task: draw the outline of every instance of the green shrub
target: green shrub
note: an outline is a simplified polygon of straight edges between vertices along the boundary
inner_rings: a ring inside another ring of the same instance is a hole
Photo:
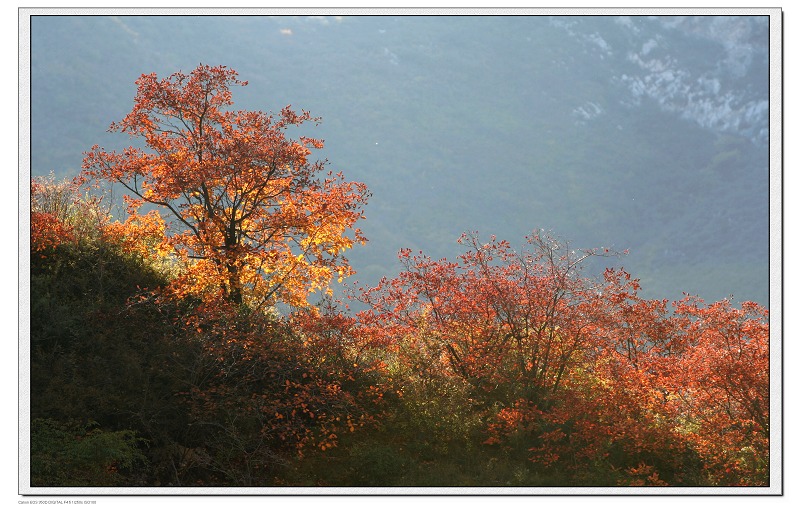
[[[31,486],[72,486],[85,487],[131,485],[147,467],[147,461],[140,448],[144,445],[144,441],[133,430],[104,431],[97,427],[97,423],[90,422],[85,425],[61,423],[51,419],[34,419],[31,423],[31,462],[30,466]]]

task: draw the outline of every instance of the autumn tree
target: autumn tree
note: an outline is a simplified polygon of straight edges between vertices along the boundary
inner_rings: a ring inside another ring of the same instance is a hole
[[[698,466],[697,457],[690,452],[684,436],[677,431],[674,422],[667,418],[670,414],[669,369],[675,364],[683,334],[682,323],[673,316],[666,300],[647,300],[638,296],[639,282],[623,270],[606,269],[602,293],[592,305],[596,308],[590,333],[592,350],[571,373],[555,405],[543,413],[522,401],[498,417],[492,427],[495,439],[514,431],[513,426],[530,429],[529,444],[530,459],[540,465],[571,472],[576,480],[585,483],[636,485],[657,485],[693,483]]]
[[[30,232],[31,252],[41,257],[48,250],[67,243],[84,243],[101,235],[109,220],[102,196],[81,194],[79,187],[76,182],[68,180],[57,180],[52,173],[47,176],[33,177],[30,182]]]
[[[532,461],[547,468],[568,471],[580,482],[634,485],[766,485],[769,479],[769,334],[768,311],[747,301],[737,310],[727,300],[707,305],[691,296],[670,305],[667,300],[648,300],[638,295],[639,283],[624,271],[605,270],[603,292],[593,304],[596,309],[589,331],[592,349],[573,366],[553,406],[543,409],[530,399],[520,398],[490,420],[488,444],[508,445],[524,436]]]
[[[309,161],[312,149],[322,148],[323,141],[303,136],[291,140],[287,131],[318,120],[305,111],[298,113],[288,106],[275,115],[259,111],[228,110],[233,103],[231,87],[247,85],[232,68],[201,65],[187,75],[179,71],[160,81],[155,74],[143,74],[136,82],[138,89],[132,110],[122,121],[111,124],[110,131],[126,133],[142,142],[145,148],[133,146],[118,152],[96,146],[84,156],[84,181],[118,183],[126,192],[125,198],[133,224],[150,231],[163,230],[165,244],[157,248],[169,253],[182,268],[182,276],[174,281],[172,287],[179,295],[194,294],[208,298],[216,296],[230,303],[270,304],[279,300],[294,305],[305,304],[310,292],[326,289],[332,278],[344,278],[353,272],[343,253],[356,243],[366,241],[354,224],[361,218],[368,194],[365,184],[345,181],[342,175],[326,171],[326,161]]]
[[[770,423],[770,382],[769,311],[753,302],[745,302],[737,309],[727,300],[706,304],[697,298],[686,298],[677,304],[675,315],[685,324],[684,346],[680,356],[673,362],[669,377],[674,416],[688,440],[704,461],[709,483],[716,485],[765,485],[769,483]]]
[[[544,405],[563,383],[567,372],[593,347],[590,334],[598,311],[599,288],[597,283],[581,274],[588,258],[615,254],[607,249],[574,250],[566,243],[540,230],[527,237],[528,248],[515,251],[508,242],[494,239],[482,243],[475,233],[463,235],[459,242],[468,249],[457,261],[435,260],[403,250],[399,258],[406,269],[396,278],[383,280],[377,288],[366,290],[360,298],[372,307],[361,314],[363,324],[373,329],[389,345],[418,359],[410,361],[421,371],[438,375],[448,373],[460,378],[483,393],[490,390],[503,400],[523,396]],[[401,346],[410,342],[414,346],[404,351]]]
[[[515,250],[506,242],[492,238],[483,242],[474,234],[464,235],[460,241],[467,249],[456,261],[436,260],[404,249],[399,256],[404,269],[399,275],[363,292],[361,298],[371,306],[359,315],[361,325],[386,346],[388,362],[399,367],[391,373],[402,377],[405,395],[426,405],[418,407],[405,403],[417,413],[427,412],[456,395],[463,399],[462,406],[444,405],[434,419],[439,424],[452,415],[463,422],[477,415],[485,426],[484,446],[524,455],[540,469],[564,473],[575,484],[672,485],[760,485],[767,481],[769,456],[768,313],[750,302],[737,311],[724,301],[706,307],[692,298],[676,303],[641,298],[639,281],[622,269],[607,268],[599,278],[586,277],[586,264],[592,257],[616,255],[607,249],[573,250],[565,241],[534,231],[524,250]],[[418,389],[435,388],[434,395]]]

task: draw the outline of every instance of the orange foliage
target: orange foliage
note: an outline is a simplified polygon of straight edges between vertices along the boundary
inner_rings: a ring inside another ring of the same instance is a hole
[[[72,197],[69,189],[63,185],[59,187],[51,180],[41,179],[31,179],[31,212],[30,216],[31,242],[31,252],[43,256],[44,252],[61,244],[73,240],[72,229],[68,222],[67,214],[71,204]]]
[[[118,222],[110,223],[104,228],[103,233],[106,240],[123,248],[126,252],[136,254],[146,258],[163,257],[169,253],[169,245],[165,241],[165,223],[157,211],[151,211],[144,215],[131,215],[122,223]]]
[[[725,300],[707,306],[695,299],[686,299],[678,304],[676,313],[686,321],[686,350],[677,360],[677,365],[669,381],[674,399],[673,413],[681,422],[691,445],[700,454],[711,477],[711,483],[726,485],[748,485],[765,483],[768,472],[770,429],[769,384],[769,323],[767,310],[754,303],[746,302],[738,310]]]
[[[342,176],[325,171],[325,163],[308,161],[312,149],[322,148],[322,141],[310,138],[289,139],[285,132],[315,119],[307,112],[297,113],[287,106],[276,116],[258,111],[231,111],[233,85],[245,86],[234,71],[225,67],[200,66],[187,75],[179,72],[159,81],[155,74],[141,75],[132,111],[120,122],[112,124],[111,129],[143,140],[150,152],[132,147],[120,152],[109,152],[96,145],[84,158],[83,180],[118,182],[128,191],[126,199],[132,219],[128,228],[162,229],[155,216],[140,216],[140,208],[146,204],[156,206],[165,214],[164,241],[157,249],[171,252],[183,266],[183,278],[174,281],[176,294],[218,295],[234,303],[270,304],[279,299],[294,306],[306,304],[309,293],[326,289],[331,279],[347,277],[353,272],[342,254],[356,243],[366,241],[354,225],[362,216],[368,193],[364,184],[345,181]]]
[[[752,302],[735,309],[727,300],[709,305],[691,297],[675,303],[640,298],[639,283],[623,270],[607,269],[600,280],[581,275],[586,259],[617,254],[607,249],[573,250],[566,243],[537,231],[527,238],[528,248],[517,253],[506,241],[480,242],[476,234],[466,234],[458,241],[468,249],[454,262],[401,250],[402,273],[357,296],[370,308],[352,317],[326,300],[321,307],[308,307],[308,296],[353,273],[343,253],[365,238],[355,226],[369,195],[364,184],[349,182],[307,159],[322,141],[304,137],[292,141],[285,132],[317,119],[286,107],[276,116],[258,111],[231,111],[231,85],[246,86],[232,69],[200,66],[189,74],[176,73],[161,81],[153,74],[140,77],[133,110],[111,129],[142,139],[150,152],[132,147],[113,153],[96,146],[85,156],[82,180],[117,182],[131,194],[126,199],[130,216],[124,223],[100,222],[102,236],[136,255],[172,260],[180,270],[165,297],[202,297],[174,325],[203,344],[204,371],[186,397],[196,423],[224,429],[231,445],[253,436],[262,462],[270,460],[273,448],[290,447],[301,454],[308,446],[324,450],[336,447],[341,437],[377,420],[386,398],[402,397],[402,385],[390,381],[388,361],[402,368],[394,372],[413,379],[461,384],[487,419],[485,446],[492,448],[523,444],[531,462],[579,474],[602,464],[622,485],[659,485],[693,482],[717,485],[763,485],[769,482],[769,312]],[[70,215],[73,189],[59,190],[32,180],[31,247],[36,254],[73,239],[78,225]],[[279,300],[296,308],[285,323],[262,315],[242,316],[236,304],[270,305]],[[157,207],[144,214],[143,205]]]
[[[527,240],[532,250],[516,253],[506,241],[480,242],[476,235],[464,235],[460,242],[471,248],[456,262],[434,261],[421,254],[416,257],[407,249],[399,254],[405,270],[394,280],[383,280],[377,288],[366,290],[360,298],[372,307],[361,315],[361,322],[389,348],[411,341],[414,345],[413,353],[423,353],[432,370],[443,371],[480,388],[507,388],[514,395],[527,395],[538,404],[543,404],[562,386],[569,371],[592,347],[592,329],[601,310],[596,304],[600,296],[592,282],[575,276],[586,258],[607,254],[607,250],[587,250],[578,252],[538,231]]]
[[[607,250],[572,251],[562,242],[537,233],[528,239],[534,250],[517,253],[505,242],[479,243],[475,235],[461,238],[470,248],[457,262],[437,261],[405,251],[399,255],[406,269],[396,278],[364,292],[362,299],[372,307],[360,315],[361,324],[405,365],[424,368],[429,376],[443,381],[458,377],[482,400],[501,404],[488,421],[485,444],[508,448],[526,444],[532,461],[539,465],[565,469],[577,476],[604,465],[620,484],[645,485],[704,483],[715,485],[762,485],[769,482],[769,330],[766,310],[747,302],[737,311],[726,300],[706,307],[696,298],[674,303],[639,298],[639,283],[623,270],[606,269],[603,280],[595,281],[580,276],[581,262],[590,256],[605,255]]]
[[[56,246],[72,239],[71,229],[51,213],[31,212],[31,213],[31,252],[40,254]]]

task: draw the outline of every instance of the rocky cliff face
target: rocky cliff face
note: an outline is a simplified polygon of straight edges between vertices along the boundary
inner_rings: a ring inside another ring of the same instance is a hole
[[[562,28],[569,37],[579,40],[587,50],[595,52],[598,58],[609,61],[610,80],[623,85],[629,94],[622,102],[625,106],[636,107],[646,98],[657,102],[664,111],[673,113],[713,131],[741,135],[760,145],[768,141],[768,121],[769,117],[768,84],[769,51],[768,44],[769,19],[765,17],[718,16],[636,17],[622,16],[614,19],[614,23],[601,22],[588,18],[553,18],[551,24]],[[625,73],[614,72],[624,68]]]

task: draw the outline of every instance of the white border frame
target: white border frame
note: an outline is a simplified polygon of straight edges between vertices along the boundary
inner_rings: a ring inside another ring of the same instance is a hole
[[[783,247],[783,13],[781,8],[482,8],[475,9],[429,8],[230,8],[71,8],[65,9],[19,7],[19,344],[18,354],[19,380],[19,472],[18,493],[25,496],[217,495],[499,495],[783,495],[784,474],[783,469]],[[30,287],[29,233],[30,195],[30,74],[31,60],[30,37],[30,16],[42,15],[313,15],[321,15],[623,15],[725,15],[770,16],[770,60],[769,124],[770,188],[770,302],[770,410],[771,424],[770,487],[706,488],[678,487],[656,488],[600,487],[463,487],[410,487],[258,488],[135,488],[103,488],[95,487],[43,488],[30,486],[29,458],[30,409],[22,404],[29,402],[30,374],[29,353]]]

